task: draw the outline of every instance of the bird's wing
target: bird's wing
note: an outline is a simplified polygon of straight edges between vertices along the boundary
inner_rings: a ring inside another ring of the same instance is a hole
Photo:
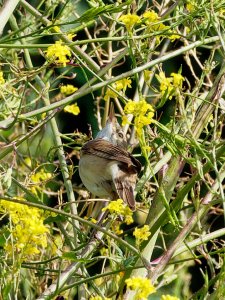
[[[128,166],[128,168],[134,169],[134,173],[139,173],[141,168],[141,165],[139,161],[135,158],[127,151],[120,147],[114,145],[108,141],[107,141],[103,139],[95,139],[86,143],[81,149],[82,153],[86,154],[90,154],[94,155],[111,160],[115,160],[119,162],[124,163]]]
[[[135,188],[136,179],[137,175],[135,174],[132,176],[131,174],[128,178],[127,175],[121,171],[118,177],[114,178],[114,180],[113,180],[117,193],[121,199],[123,199],[125,203],[129,206],[132,211],[136,210],[135,209],[134,186]]]

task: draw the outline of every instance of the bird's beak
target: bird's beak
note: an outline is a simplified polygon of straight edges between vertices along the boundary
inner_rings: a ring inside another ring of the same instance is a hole
[[[110,105],[110,109],[108,118],[106,124],[106,126],[100,131],[98,133],[96,137],[97,138],[101,138],[106,140],[110,140],[112,136],[113,132],[114,125],[115,125],[117,121],[115,117],[115,115],[114,106],[112,102]]]
[[[107,120],[106,125],[101,131],[99,131],[96,137],[97,138],[101,138],[112,142],[113,134],[114,132],[115,134],[115,129],[118,123],[117,124],[117,120],[115,116],[114,106],[113,103],[111,103],[110,108],[109,115]]]
[[[114,125],[117,121],[115,116],[115,112],[113,103],[111,101],[110,107],[108,119],[108,122],[113,124]]]

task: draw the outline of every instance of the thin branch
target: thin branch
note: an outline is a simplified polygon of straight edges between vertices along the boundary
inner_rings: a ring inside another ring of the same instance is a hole
[[[219,37],[215,36],[215,37],[208,38],[204,40],[198,41],[169,53],[161,57],[151,61],[139,67],[133,69],[120,75],[116,76],[104,81],[89,87],[84,90],[84,88],[80,89],[74,94],[63,99],[55,103],[50,104],[48,107],[44,107],[22,115],[24,120],[24,116],[25,118],[32,117],[57,108],[67,105],[72,102],[86,95],[113,83],[124,78],[133,76],[135,74],[143,71],[172,58],[180,55],[191,49],[215,42],[219,40]],[[9,118],[0,122],[0,127],[4,127],[8,125],[12,120],[12,118]]]

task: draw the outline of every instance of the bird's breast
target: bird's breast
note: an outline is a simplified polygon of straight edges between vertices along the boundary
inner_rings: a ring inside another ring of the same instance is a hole
[[[88,190],[96,196],[105,198],[106,197],[111,197],[113,192],[112,172],[111,167],[108,160],[104,158],[95,156],[93,155],[85,154],[81,156],[81,158],[79,162],[79,171],[80,177],[83,183]]]

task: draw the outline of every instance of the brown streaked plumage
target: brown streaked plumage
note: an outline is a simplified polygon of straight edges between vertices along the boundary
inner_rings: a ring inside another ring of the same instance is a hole
[[[100,131],[95,139],[88,142],[81,148],[81,156],[79,164],[79,173],[82,181],[85,186],[90,192],[99,197],[113,199],[122,198],[126,204],[127,203],[132,210],[135,210],[134,188],[135,188],[137,178],[137,174],[140,172],[141,166],[140,162],[129,153],[126,149],[127,143],[121,128],[115,117],[113,107],[111,109],[106,126]]]

